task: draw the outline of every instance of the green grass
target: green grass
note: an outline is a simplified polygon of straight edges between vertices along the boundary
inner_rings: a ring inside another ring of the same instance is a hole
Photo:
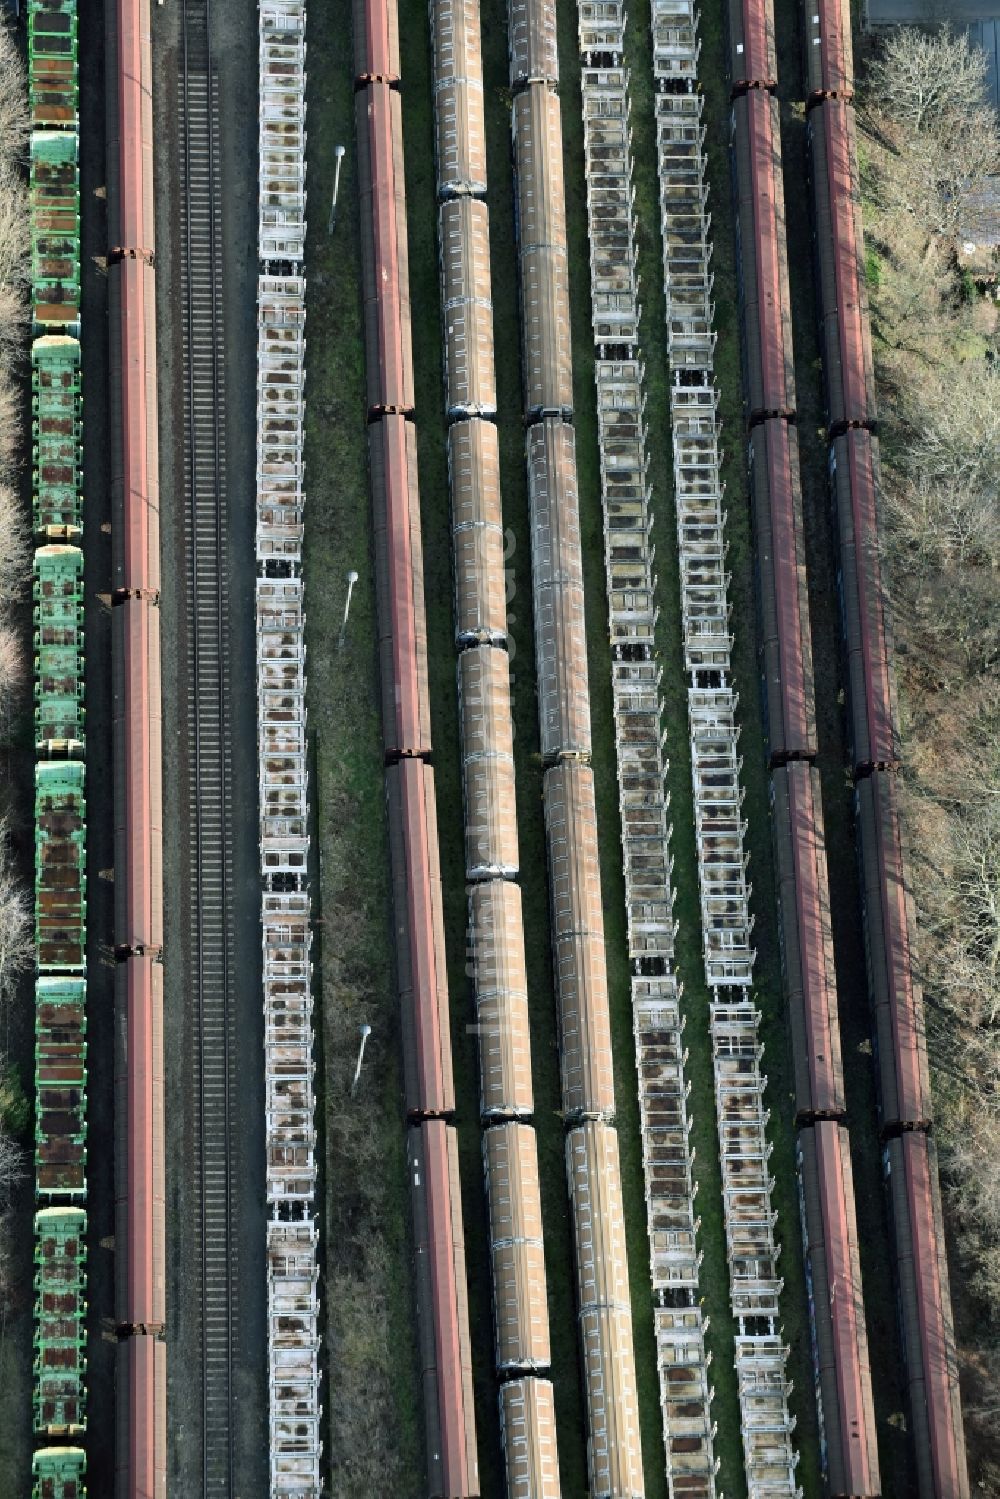
[[[326,1397],[334,1494],[357,1492],[366,1452],[383,1466],[377,1488],[414,1497],[421,1488],[420,1398],[415,1370],[395,994],[391,962],[364,430],[349,39],[320,12],[310,23],[310,194],[320,208],[310,242],[309,584],[311,725],[315,734],[322,864],[322,969],[327,1197],[325,1294],[331,1381]],[[401,0],[408,222],[435,764],[483,1499],[500,1499],[503,1489],[492,1348],[490,1284],[478,1122],[478,1074],[468,962],[442,379],[428,35],[424,0]],[[504,0],[483,0],[484,75],[503,511],[507,530],[520,855],[562,1491],[570,1496],[587,1492],[547,900],[530,599]],[[674,522],[648,0],[630,9],[627,45],[632,99],[651,474],[662,610],[658,633],[670,759],[680,968],[683,981],[720,1482],[730,1496],[746,1492],[733,1364],[706,990],[703,981]],[[784,1280],[783,1329],[790,1348],[801,1481],[808,1497],[821,1491],[794,1169],[790,1063],[784,1021],[755,658],[752,553],[742,464],[739,335],[729,186],[723,8],[718,0],[702,8],[703,74],[716,252],[717,367],[727,439],[735,674],[743,688],[740,715],[758,948],[757,997],[762,1013]],[[559,14],[581,523],[585,550],[589,663],[617,1096],[647,1495],[661,1499],[665,1490],[633,1050],[602,543],[575,7],[563,0]],[[818,351],[814,337],[801,112],[787,106],[798,95],[797,0],[779,0],[791,257],[823,772],[847,1056],[868,1042],[848,793],[837,694],[834,582],[825,507]],[[896,1466],[899,1445],[895,1342],[878,1173],[870,1065],[848,1068],[862,1244],[884,1464],[901,1478],[884,1492],[906,1493],[905,1468]],[[332,145],[350,144],[341,185],[340,224],[328,240],[323,209],[332,179]],[[346,1097],[358,1024],[375,1025],[362,1090],[356,1105]],[[336,651],[347,567],[358,568],[348,645]]]
[[[322,1024],[318,1071],[324,1172],[322,1297],[326,1326],[325,1444],[333,1496],[384,1493],[415,1499],[423,1492],[422,1420],[415,1339],[398,1020],[391,937],[367,474],[357,195],[350,32],[333,12],[319,8],[309,15],[309,185],[312,208],[309,246],[306,564],[310,732],[319,870],[314,971]],[[346,144],[336,235],[326,234],[335,144]],[[362,1022],[373,1026],[357,1100],[348,1096]],[[348,569],[358,572],[345,648],[337,651]]]

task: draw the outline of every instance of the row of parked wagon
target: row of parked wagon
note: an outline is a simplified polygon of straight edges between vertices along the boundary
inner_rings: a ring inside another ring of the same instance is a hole
[[[116,1323],[118,1338],[116,1393],[116,1488],[118,1499],[162,1498],[166,1489],[166,1409],[164,1151],[162,773],[160,665],[160,558],[158,460],[151,19],[149,0],[123,0],[106,35],[109,96],[107,165],[112,571],[112,656],[115,871],[115,983]]]
[[[847,1124],[821,800],[795,417],[796,403],[785,233],[773,12],[763,0],[734,0],[730,7],[730,61],[733,89],[732,138],[744,332],[744,377],[749,435],[749,471],[758,564],[759,633],[784,972],[793,1052],[801,1198],[824,1466],[832,1495],[877,1495],[880,1483]],[[838,546],[848,725],[886,1183],[894,1238],[898,1296],[918,1488],[922,1496],[960,1496],[968,1492],[934,1149],[921,994],[913,970],[912,913],[906,887],[895,778],[899,749],[887,613],[878,549],[876,408],[865,283],[859,176],[855,140],[850,9],[841,0],[806,7],[804,38],[820,328],[826,386],[830,488]]]
[[[35,784],[35,1283],[33,1428],[36,1444],[32,1468],[35,1494],[72,1499],[84,1492],[86,1430],[87,1201],[86,832],[83,604],[82,403],[80,343],[80,223],[77,32],[76,0],[34,0],[28,9],[32,346],[32,437]]]
[[[423,1386],[429,1495],[461,1495],[479,1493],[464,1240],[456,1135],[450,1120],[455,1107],[436,806],[431,751],[426,624],[416,446],[397,12],[395,0],[356,0],[354,11],[356,119],[360,193],[370,481],[373,516],[384,752],[397,979],[401,1009],[410,1186],[415,1241],[418,1330]]]

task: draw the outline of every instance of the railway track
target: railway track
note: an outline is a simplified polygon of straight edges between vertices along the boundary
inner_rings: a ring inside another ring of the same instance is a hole
[[[193,826],[190,845],[191,1001],[195,1030],[191,1078],[195,1103],[196,1252],[197,1302],[202,1347],[201,1376],[203,1499],[220,1499],[233,1493],[235,1448],[234,1363],[238,1276],[233,1197],[231,1103],[234,1096],[235,1023],[231,773],[232,745],[228,706],[228,601],[226,533],[221,201],[218,90],[209,41],[208,0],[184,0],[178,106],[181,150],[185,528],[187,575],[187,717]]]

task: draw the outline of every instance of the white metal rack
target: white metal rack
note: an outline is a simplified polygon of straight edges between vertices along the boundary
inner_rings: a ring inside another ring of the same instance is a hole
[[[305,280],[302,274],[306,228],[305,147],[305,6],[299,0],[270,1],[259,10],[259,143],[256,601],[259,816],[265,1065],[269,1429],[271,1499],[319,1499],[322,1407],[320,1401],[317,1227],[313,1214],[317,1173],[311,979],[311,903],[308,886],[309,825],[304,584],[301,577],[304,502]]]
[[[699,49],[695,0],[653,0],[655,103],[674,456],[674,472],[685,661],[690,680],[688,699],[705,973],[712,996],[710,1015],[732,1314],[736,1327],[736,1360],[747,1485],[750,1499],[791,1499],[799,1494],[785,1368],[788,1355],[780,1333],[777,1263],[762,1048],[758,1039],[759,1014],[750,998],[754,960],[736,716],[737,698],[730,684],[732,654],[717,391],[715,385],[711,253],[702,97],[696,90]],[[683,1358],[673,1325],[656,1327],[666,1358]]]
[[[624,64],[625,8],[618,0],[579,0],[578,16],[590,246],[591,287],[609,627],[626,902],[652,1288],[656,1299],[657,1355],[667,1477],[672,1495],[715,1499],[717,1474],[704,1322],[698,1304],[699,1253],[686,1084],[679,983],[672,970],[675,936],[665,744],[655,632],[658,615],[651,501],[647,477],[644,371],[638,348],[639,316],[628,72]]]

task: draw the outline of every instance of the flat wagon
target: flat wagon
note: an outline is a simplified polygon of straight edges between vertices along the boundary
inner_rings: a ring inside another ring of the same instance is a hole
[[[86,1453],[82,1448],[59,1446],[37,1449],[32,1458],[32,1499],[84,1499],[85,1487]]]
[[[41,758],[49,754],[67,758],[82,757],[84,741],[83,557],[78,547],[47,545],[36,550],[33,569],[34,637],[34,710],[36,754]]]
[[[35,780],[35,938],[38,966],[49,973],[65,972],[82,974],[85,968],[86,910],[84,767],[80,762],[36,764]]]
[[[82,407],[79,340],[65,335],[46,335],[35,339],[32,345],[33,528],[36,538],[52,542],[79,540],[83,525],[82,486]]]

